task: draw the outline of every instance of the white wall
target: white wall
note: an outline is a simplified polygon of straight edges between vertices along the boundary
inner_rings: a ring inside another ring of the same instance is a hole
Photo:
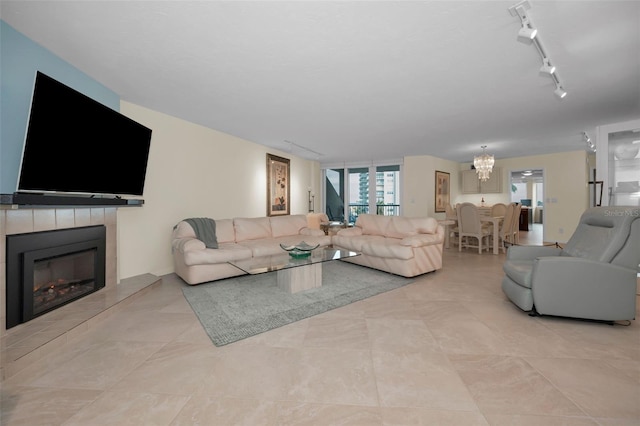
[[[319,164],[276,150],[123,101],[121,105],[121,112],[153,130],[144,196],[144,207],[118,208],[118,245],[119,279],[126,278],[146,273],[161,275],[173,272],[170,244],[172,227],[182,219],[190,217],[210,217],[216,219],[239,217],[258,217],[266,215],[266,152],[291,159],[291,214],[307,214],[307,189],[311,186],[319,194]]]

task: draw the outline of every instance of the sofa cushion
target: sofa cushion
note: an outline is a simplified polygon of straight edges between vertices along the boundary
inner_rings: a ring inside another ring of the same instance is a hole
[[[262,240],[258,239],[256,240],[246,240],[239,243],[238,244],[250,250],[252,257],[271,256],[286,253],[278,244],[275,239],[268,239]]]
[[[220,220],[215,220],[216,224],[216,234],[218,243],[222,243],[235,242],[235,233],[233,221],[232,219],[224,219]]]
[[[322,230],[318,229],[303,228],[302,230],[301,228],[299,235],[304,236],[324,236],[325,234]]]
[[[413,248],[410,246],[406,246],[398,244],[399,240],[394,238],[373,238],[362,244],[362,248],[361,250],[362,254],[383,258],[399,259],[404,260],[412,259],[414,256]]]
[[[351,237],[355,236],[359,236],[363,235],[362,228],[358,227],[352,227],[348,228],[341,229],[335,234],[337,235],[347,237],[347,236]]]
[[[251,257],[251,250],[236,243],[219,243],[219,249],[208,249],[188,251],[184,251],[184,261],[186,265],[214,264],[225,263],[229,261],[247,259]]]
[[[378,240],[382,241],[386,237],[370,235],[365,235],[354,237],[341,235],[340,233],[333,236],[332,241],[333,245],[342,248],[354,251],[361,252],[363,251],[363,246],[373,241],[377,241]]]
[[[271,233],[272,237],[276,238],[284,236],[298,235],[300,234],[300,230],[307,227],[307,219],[305,215],[289,215],[285,216],[280,216],[270,217],[271,229]]]
[[[375,235],[384,236],[391,219],[391,217],[387,216],[376,215],[370,214],[361,214],[357,217],[355,226],[362,228],[363,235]]]
[[[418,235],[409,236],[402,239],[398,242],[401,245],[413,247],[419,247],[439,244],[443,242],[442,236],[438,234],[416,234]]]
[[[302,238],[299,236],[287,236],[262,240],[247,240],[237,244],[250,249],[253,257],[268,256],[285,254],[287,252],[281,248],[280,244],[287,246],[295,245],[300,243],[303,241],[312,247],[319,244],[322,248],[328,246],[331,242],[331,237],[323,235],[321,236],[309,236]]]
[[[435,218],[431,217],[422,217],[418,218],[408,218],[413,225],[418,233],[423,234],[433,234],[437,233],[438,226],[439,226],[438,222]]]
[[[262,217],[258,218],[233,218],[236,242],[240,242],[249,240],[264,239],[272,238],[271,231],[271,223],[268,217]]]
[[[388,225],[385,231],[385,236],[388,237],[401,239],[405,237],[416,235],[418,232],[412,221],[409,218],[397,216],[392,216],[389,221]]]

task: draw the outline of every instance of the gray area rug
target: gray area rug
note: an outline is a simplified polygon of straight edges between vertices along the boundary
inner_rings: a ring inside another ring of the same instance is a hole
[[[323,283],[320,287],[291,294],[277,287],[276,272],[236,277],[193,286],[184,284],[182,288],[184,295],[215,345],[222,346],[306,318],[409,284],[414,280],[340,261],[323,262]]]

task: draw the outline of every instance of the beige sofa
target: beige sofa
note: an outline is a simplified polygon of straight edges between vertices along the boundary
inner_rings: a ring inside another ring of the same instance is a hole
[[[252,218],[240,218],[215,220],[215,232],[218,245],[218,249],[206,248],[204,241],[196,239],[196,233],[190,224],[183,220],[177,224],[173,231],[172,240],[172,248],[175,271],[185,282],[192,285],[245,274],[243,271],[228,263],[230,261],[246,259],[253,257],[284,253],[279,244],[292,245],[304,241],[311,245],[329,246],[332,239],[319,229],[309,229],[306,215],[288,215],[283,216]]]
[[[381,270],[406,277],[412,277],[442,268],[442,254],[444,239],[444,229],[433,217],[415,218],[361,214],[357,219],[354,227],[341,230],[331,238],[334,247],[356,251],[363,254],[344,260],[349,262]]]

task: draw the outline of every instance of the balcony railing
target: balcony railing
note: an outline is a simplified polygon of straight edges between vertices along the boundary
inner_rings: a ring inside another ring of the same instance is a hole
[[[393,216],[399,216],[400,213],[399,210],[400,205],[396,204],[383,204],[379,205],[376,205],[376,215]],[[369,206],[364,204],[349,204],[349,222],[355,222],[358,215],[363,214],[369,214]]]

